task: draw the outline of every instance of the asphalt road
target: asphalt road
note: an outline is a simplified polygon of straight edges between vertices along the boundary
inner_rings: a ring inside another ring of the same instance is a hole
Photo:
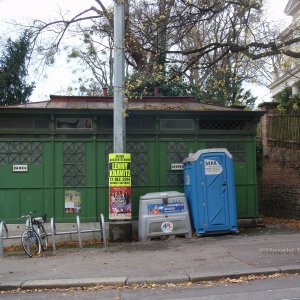
[[[76,291],[72,290],[58,291],[47,291],[21,292],[0,294],[0,299],[7,300],[55,300],[59,299],[70,300],[88,299],[107,300],[125,300],[129,299],[134,300],[138,299],[151,300],[162,300],[189,299],[194,300],[198,299],[205,300],[228,300],[237,299],[242,300],[246,299],[265,300],[288,300],[286,299],[295,300],[300,299],[300,276],[290,276],[279,278],[257,280],[239,283],[217,283],[195,284],[190,286],[158,287],[119,289],[97,290]]]

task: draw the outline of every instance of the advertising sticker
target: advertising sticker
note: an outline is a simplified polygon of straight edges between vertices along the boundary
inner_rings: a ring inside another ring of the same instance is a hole
[[[170,221],[165,221],[167,222],[163,222],[161,226],[161,230],[165,233],[171,233],[173,231],[173,227],[174,227],[172,222]]]
[[[164,214],[168,214],[179,213],[184,212],[184,203],[180,202],[176,203],[160,204],[153,204],[149,203],[147,206],[149,216],[150,215]]]
[[[221,174],[223,170],[222,165],[221,166],[217,160],[204,159],[205,171],[205,175],[217,175]]]

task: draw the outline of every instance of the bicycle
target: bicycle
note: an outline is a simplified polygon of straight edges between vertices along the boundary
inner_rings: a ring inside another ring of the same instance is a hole
[[[37,217],[33,218],[32,215],[37,211],[29,212],[29,213],[30,214],[19,217],[21,218],[26,218],[26,228],[24,232],[22,233],[21,240],[22,245],[25,252],[29,257],[35,256],[40,254],[42,250],[46,250],[46,249],[48,245],[48,240],[46,231],[44,227],[44,221],[43,217]]]

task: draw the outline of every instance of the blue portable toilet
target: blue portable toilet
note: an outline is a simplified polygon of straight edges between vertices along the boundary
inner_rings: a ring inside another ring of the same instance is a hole
[[[237,220],[236,201],[234,177],[233,160],[232,156],[227,149],[218,148],[206,149],[200,150],[186,158],[183,162],[184,186],[185,193],[189,206],[193,228],[198,236],[210,233],[223,232],[237,232]]]

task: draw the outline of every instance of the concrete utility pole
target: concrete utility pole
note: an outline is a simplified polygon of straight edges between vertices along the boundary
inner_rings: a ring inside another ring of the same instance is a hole
[[[124,90],[125,86],[125,69],[124,42],[124,22],[124,0],[115,0],[114,3],[114,64],[113,68],[114,84],[114,153],[125,153],[125,106],[124,102],[125,98]]]

